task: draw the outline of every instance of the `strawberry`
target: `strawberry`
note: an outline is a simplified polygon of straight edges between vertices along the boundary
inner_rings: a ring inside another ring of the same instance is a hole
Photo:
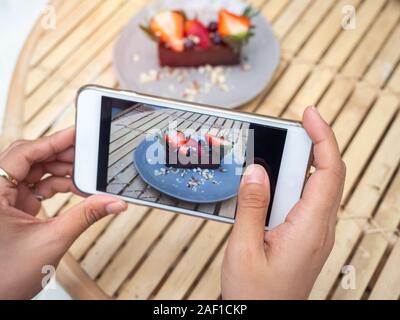
[[[227,141],[224,137],[217,137],[210,134],[205,134],[205,138],[211,148],[221,148],[219,149],[223,151],[220,153],[224,155],[228,153],[232,150],[233,145],[232,142]]]
[[[201,146],[197,140],[192,138],[190,138],[186,140],[185,144],[180,147],[179,149],[179,153],[183,155],[188,156],[192,153],[194,152],[198,155],[196,156],[201,156]]]
[[[173,131],[168,131],[168,132],[164,134],[164,139],[169,146],[175,149],[177,149],[182,146],[187,142],[187,139],[184,134],[180,131],[179,131],[171,130]]]
[[[250,30],[251,26],[251,21],[249,17],[245,16],[240,16],[232,13],[224,9],[219,12],[218,30],[219,34],[223,37],[241,37],[245,38],[248,34]]]
[[[175,51],[180,52],[184,50],[184,29],[185,19],[184,15],[180,12],[174,11],[161,11],[152,18],[150,22],[150,29],[153,34],[163,42],[171,47]]]
[[[217,137],[207,133],[206,135],[205,133],[205,138],[209,145],[213,147],[219,147],[225,144],[225,138],[223,137]]]
[[[202,48],[206,49],[210,47],[211,43],[208,30],[199,20],[195,19],[191,20],[188,20],[185,25],[185,31],[187,36],[194,36],[199,38],[199,42],[198,44],[200,48]]]

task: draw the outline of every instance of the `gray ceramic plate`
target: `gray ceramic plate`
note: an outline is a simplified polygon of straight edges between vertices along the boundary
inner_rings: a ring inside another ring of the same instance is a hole
[[[240,0],[198,0],[194,1],[176,0],[158,0],[153,2],[132,18],[121,34],[114,48],[113,65],[122,88],[148,94],[181,100],[185,100],[228,108],[234,108],[249,102],[260,93],[266,87],[279,63],[280,53],[278,42],[268,22],[260,14],[253,19],[255,27],[255,35],[243,49],[242,53],[244,60],[242,66],[226,67],[211,70],[207,68],[178,68],[173,70],[159,67],[157,53],[157,45],[146,36],[139,28],[139,24],[147,24],[155,12],[164,9],[184,9],[190,18],[196,15],[206,23],[217,18],[218,9],[225,8],[240,14],[246,5]],[[213,83],[212,78],[218,79],[217,83]]]

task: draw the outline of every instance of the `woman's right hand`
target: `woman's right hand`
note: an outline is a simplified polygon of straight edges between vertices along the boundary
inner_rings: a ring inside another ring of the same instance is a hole
[[[303,125],[313,142],[314,166],[316,170],[307,181],[302,197],[287,216],[285,222],[268,232],[264,231],[267,210],[269,203],[269,184],[268,177],[263,167],[257,165],[249,166],[242,180],[238,198],[238,207],[236,219],[225,254],[222,269],[222,295],[224,299],[306,299],[333,246],[337,213],[342,195],[345,177],[345,166],[341,158],[338,146],[333,132],[314,107],[308,107],[303,115]]]

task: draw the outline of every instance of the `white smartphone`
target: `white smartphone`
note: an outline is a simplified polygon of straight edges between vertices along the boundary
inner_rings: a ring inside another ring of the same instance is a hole
[[[310,165],[312,142],[299,122],[284,120],[178,101],[96,86],[85,86],[79,90],[76,100],[76,142],[73,180],[79,190],[88,194],[111,194],[129,202],[224,222],[234,223],[239,186],[245,167],[252,163],[262,164],[268,173],[270,183],[270,204],[265,225],[267,230],[281,224],[290,210],[300,198]]]

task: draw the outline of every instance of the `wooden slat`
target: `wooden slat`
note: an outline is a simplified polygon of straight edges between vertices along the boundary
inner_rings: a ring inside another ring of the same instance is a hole
[[[396,29],[391,36],[387,41],[385,46],[379,56],[375,60],[373,64],[370,68],[366,74],[364,78],[367,82],[373,86],[380,86],[385,83],[395,69],[396,63],[399,59],[400,52],[399,48],[396,44],[400,41],[400,26],[397,25]]]
[[[96,278],[100,272],[110,259],[113,254],[125,240],[127,236],[137,225],[149,210],[148,207],[134,205],[130,205],[127,211],[117,216],[108,226],[104,233],[97,239],[95,244],[89,251],[81,263],[82,268],[85,270],[92,279]]]
[[[400,274],[399,270],[400,260],[400,240],[398,240],[393,248],[389,257],[370,295],[369,299],[374,300],[390,299],[397,300],[400,298]]]
[[[202,219],[190,217],[191,216],[180,215],[173,222],[146,259],[133,276],[122,288],[118,295],[118,299],[144,299],[149,297],[158,284],[175,260],[180,254],[185,247],[189,245],[194,232],[196,232],[203,223]]]
[[[103,219],[97,222],[93,225],[80,236],[74,243],[70,248],[69,251],[76,260],[81,260],[82,258],[93,244],[99,236],[107,227],[110,223],[115,217],[113,216],[108,216]]]
[[[266,18],[267,20],[271,22],[275,20],[282,12],[288,4],[290,0],[269,0],[264,6],[261,12]]]
[[[329,88],[329,91],[334,90],[334,96],[336,100],[340,98],[344,101],[356,84],[357,79],[361,77],[383,44],[385,40],[395,25],[400,15],[399,2],[390,2],[388,6],[382,11],[367,34],[362,40],[345,64],[338,75],[336,68],[342,66],[329,67],[323,64],[316,67],[303,85],[300,92],[294,97],[288,108],[289,110],[285,116],[289,118],[300,119],[304,107],[308,105],[315,105],[335,79],[334,88]],[[322,109],[325,107],[332,113],[337,114],[339,108],[335,109],[337,103],[333,105],[329,104],[322,104]],[[325,115],[325,110],[322,110],[322,114]],[[365,88],[360,88],[360,93]]]
[[[334,9],[327,18],[323,22],[318,31],[323,30],[327,32],[321,40],[319,33],[315,33],[299,53],[301,60],[295,60],[288,68],[278,84],[257,110],[258,113],[273,115],[280,115],[304,81],[305,81],[312,69],[311,61],[316,61],[321,57],[316,55],[318,51],[317,46],[322,55],[322,50],[327,48],[330,44],[329,39],[335,35],[332,30],[337,32],[341,25],[333,27],[332,24],[338,22],[333,20],[337,18],[337,13]],[[381,7],[384,3],[383,1],[379,2],[377,1],[373,7],[369,6],[358,12],[358,18],[364,21],[362,25],[357,27],[358,33],[352,33],[350,37],[345,33],[340,34],[339,39],[345,39],[347,44],[343,50],[342,59],[337,61],[343,63],[345,59],[351,52],[348,48],[353,48],[358,42],[361,36],[365,31],[368,26],[373,20]],[[333,46],[329,48],[324,57],[329,57],[325,59],[325,66],[331,63],[330,67],[339,67],[340,65],[333,65],[330,60],[331,53],[339,50]],[[314,51],[309,51],[309,46],[313,46]],[[329,26],[329,30],[324,30],[326,26]],[[358,2],[354,0],[354,5]],[[315,42],[316,37],[319,41]]]
[[[230,229],[230,225],[223,224],[215,222],[208,221],[192,243],[184,256],[174,268],[172,272],[167,279],[160,290],[153,299],[182,299],[194,281],[200,273],[203,267],[210,257],[210,252],[216,249],[226,234]]]
[[[386,7],[382,11],[377,18],[373,25],[368,31],[368,32],[362,39],[360,44],[354,51],[351,57],[347,62],[341,71],[342,74],[348,77],[360,78],[369,65],[375,57],[379,50],[385,42],[391,42],[386,38],[389,34],[398,23],[398,21],[400,14],[400,3],[397,1],[390,1]]]
[[[297,20],[310,5],[311,0],[298,0],[296,1],[291,1],[284,11],[274,23],[273,26],[274,31],[279,40],[291,29],[291,27],[295,24]]]
[[[221,293],[220,283],[221,273],[221,267],[226,246],[224,245],[219,251],[212,262],[204,273],[195,287],[188,297],[188,299],[198,300],[213,299],[217,300]]]
[[[371,216],[374,209],[379,200],[400,160],[400,150],[392,148],[400,138],[400,115],[398,115],[380,145],[361,180],[344,210],[341,210],[339,214],[341,218],[337,224],[335,245],[322,271],[317,280],[310,297],[312,299],[322,299],[326,298],[342,267],[345,263],[365,224],[367,219]]]
[[[127,241],[123,248],[121,249],[103,272],[98,280],[98,284],[108,295],[113,296],[123,282],[134,268],[146,254],[151,246],[160,235],[166,226],[175,218],[175,214],[167,213],[161,210],[153,210]]]
[[[253,7],[258,9],[263,8],[261,7],[265,4],[266,0],[252,0],[248,1]]]
[[[349,5],[354,6],[356,9],[362,0],[353,0],[349,1],[343,0],[336,3],[335,7],[333,7],[329,13],[315,31],[309,40],[304,46],[299,53],[299,57],[308,61],[318,61],[328,47],[337,36],[338,32],[342,31],[340,22],[343,16],[341,11],[344,5]],[[357,19],[362,19],[358,13],[357,15]]]
[[[89,299],[105,300],[110,299],[85,273],[75,259],[68,253],[63,257],[57,269],[56,279],[60,282],[64,289],[65,289],[76,299],[88,300]]]
[[[283,53],[286,58],[294,56],[298,51],[304,43],[307,38],[311,35],[323,18],[328,12],[334,4],[334,0],[328,0],[324,1],[313,1],[308,8],[305,14],[297,20],[296,26],[290,30],[285,39],[281,45]]]
[[[131,124],[130,131],[127,135],[118,140],[111,144],[112,151],[110,152],[109,159],[109,166],[111,166],[119,160],[128,153],[132,151],[135,147],[139,143],[143,140],[143,132],[147,132],[151,129],[159,128],[162,129],[167,126],[171,120],[170,113],[161,111],[155,111],[150,114],[150,119],[146,118],[142,119]]]
[[[363,79],[363,83],[372,87],[378,88],[383,86],[393,71],[397,61],[400,59],[400,52],[399,48],[396,44],[400,39],[400,28],[398,25],[396,29],[392,34],[379,54],[367,71]],[[347,101],[357,83],[356,79],[342,76],[337,76],[334,80],[334,82],[318,104],[319,110],[323,117],[331,124],[345,103],[352,104],[351,98]],[[364,72],[364,70],[360,69],[355,72],[360,73]],[[357,95],[357,93],[353,93],[353,95]]]
[[[111,181],[111,179],[120,180],[119,175],[124,170],[131,164],[131,151],[134,150],[140,141],[140,137],[136,137],[134,140],[129,142],[129,148],[124,148],[128,150],[120,150],[117,156],[113,156],[114,164],[109,161],[108,176],[108,181]],[[184,120],[192,114],[190,113],[186,113],[179,117],[183,119],[177,124],[180,126],[187,126],[193,123],[190,121]],[[168,118],[163,118],[160,122],[152,123],[160,128],[166,128],[168,125]],[[131,179],[136,173],[136,171],[131,171]],[[127,151],[124,155],[122,151]],[[135,170],[135,168],[131,168],[130,170]],[[119,154],[120,158],[116,159]],[[117,193],[121,191],[120,188],[117,192]],[[195,116],[199,118],[199,115]],[[148,129],[152,129],[149,126]],[[126,180],[125,176],[123,180]]]
[[[301,46],[307,39],[326,13],[329,7],[330,1],[333,5],[333,0],[329,0],[325,1],[318,1],[313,3],[306,12],[294,25],[287,34],[280,32],[282,39],[281,43],[282,49],[282,54],[284,58],[291,57],[295,55],[301,47]],[[277,70],[271,82],[263,92],[250,103],[240,108],[242,111],[249,112],[254,112],[259,106],[265,97],[280,79],[280,78],[290,63],[286,60],[281,60]],[[263,12],[266,16],[270,8],[266,5]],[[275,23],[279,23],[279,20],[275,20],[272,25],[275,29]],[[319,4],[324,4],[324,6],[320,8]],[[318,3],[318,6],[314,5]],[[284,48],[290,48],[287,50]],[[293,40],[296,39],[296,42]]]
[[[82,50],[82,48],[88,40],[101,26],[106,24],[122,6],[125,2],[125,0],[103,0],[100,6],[94,10],[91,11],[89,16],[82,22],[75,31],[67,36],[57,47],[52,50],[40,64],[39,66],[45,70],[53,70],[62,64],[65,59],[78,50]]]
[[[56,29],[54,30],[50,29],[45,37],[43,42],[39,48],[33,54],[31,62],[31,66],[36,66],[40,59],[48,52],[53,48],[56,47],[59,42],[78,25],[81,21],[85,19],[87,15],[101,3],[99,0],[88,0],[80,1],[72,0],[71,2],[74,10],[65,17],[61,17],[57,21]],[[57,18],[57,11],[56,13],[56,20]]]
[[[51,134],[58,131],[71,126],[74,125],[75,119],[75,107],[73,104],[66,108],[64,113],[60,115],[57,119],[51,126],[45,134]],[[117,81],[111,66],[110,66],[104,70],[102,74],[101,74],[91,81],[91,83],[104,86],[113,88],[117,86]]]
[[[399,100],[393,96],[387,95],[383,95],[377,100],[375,107],[362,125],[355,138],[353,143],[346,152],[343,157],[344,160],[348,169],[343,195],[343,199],[347,199],[364,165],[373,152],[375,147],[386,130],[386,128],[399,106]],[[341,141],[339,137],[339,144]]]
[[[395,231],[400,222],[400,199],[399,195],[400,187],[400,173],[398,172],[373,219],[369,224],[364,234],[363,238],[349,264],[355,268],[356,272],[356,288],[352,290],[345,290],[339,285],[333,296],[333,299],[361,299],[367,286],[371,279],[377,267],[392,239]],[[386,286],[389,288],[396,285],[390,281]]]
[[[101,72],[103,68],[102,63],[93,59],[97,55],[100,50],[106,53],[103,59],[103,64],[108,64],[110,61],[113,42],[116,36],[126,22],[130,19],[131,15],[141,7],[143,1],[129,1],[125,6],[121,7],[115,15],[105,23],[100,26],[79,48],[58,66],[56,71],[42,83],[40,87],[32,95],[28,97],[26,101],[29,106],[25,111],[24,121],[29,121],[35,114],[41,108],[53,98],[55,94],[59,92],[62,87],[73,78],[77,79],[77,74],[97,74]]]
[[[322,63],[332,67],[339,68],[345,61],[349,55],[354,49],[360,39],[365,35],[366,31],[369,31],[370,24],[375,20],[377,15],[386,2],[386,0],[377,0],[373,1],[365,1],[357,10],[357,24],[355,29],[350,32],[346,30],[342,29],[340,36],[335,41],[323,58]]]

